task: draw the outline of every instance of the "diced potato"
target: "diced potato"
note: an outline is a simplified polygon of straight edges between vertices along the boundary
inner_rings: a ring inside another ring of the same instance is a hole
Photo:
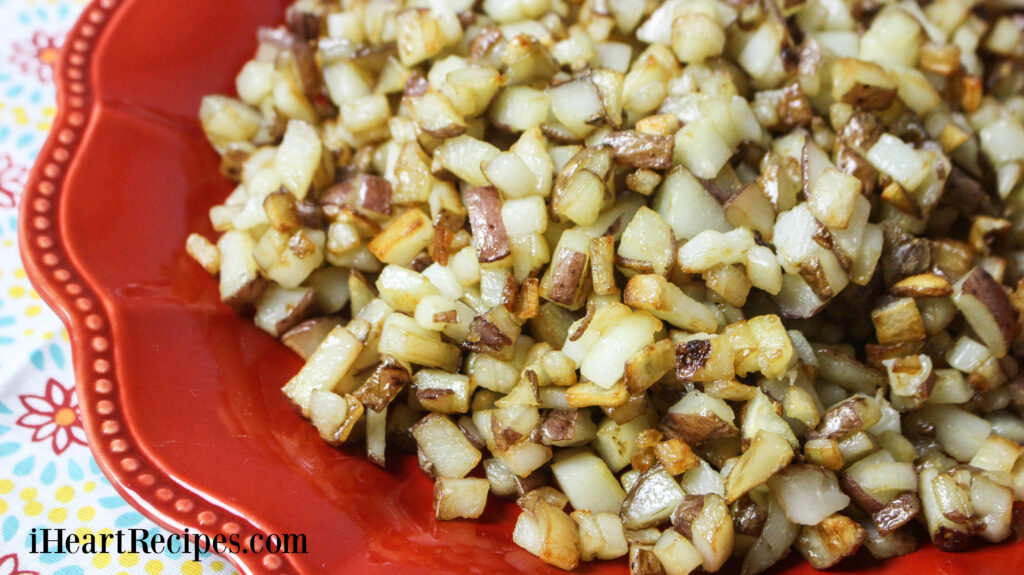
[[[344,327],[338,326],[332,330],[303,367],[283,388],[284,393],[301,410],[304,415],[308,415],[310,407],[310,396],[314,390],[331,391],[346,374],[364,348],[363,344]]]
[[[823,520],[820,524],[803,527],[795,544],[798,551],[817,569],[825,569],[834,565],[844,558],[853,555],[860,547],[866,537],[866,532],[858,523],[845,516],[836,514]]]
[[[1002,357],[1007,353],[1010,344],[1016,336],[1018,329],[1016,319],[1017,313],[1009,304],[1009,300],[1003,288],[992,277],[988,272],[981,268],[976,268],[961,279],[954,287],[953,300],[980,338],[997,358]]]
[[[581,382],[570,387],[566,392],[566,401],[570,407],[577,408],[596,406],[603,407],[617,407],[625,404],[629,399],[629,395],[624,384],[620,381],[609,388],[605,388],[590,382]]]
[[[897,85],[899,98],[911,109],[920,114],[925,114],[937,108],[942,102],[940,94],[932,85],[924,74],[917,70],[910,68],[897,69],[894,75]]]
[[[338,445],[345,442],[364,412],[362,404],[351,395],[341,396],[324,389],[313,389],[309,396],[309,406],[308,417],[324,440],[333,445]]]
[[[469,442],[460,429],[446,416],[435,414],[429,414],[414,425],[411,430],[413,437],[426,458],[430,462],[438,476],[444,478],[463,478],[481,461],[481,452]]]
[[[620,513],[625,529],[640,529],[656,525],[663,520],[668,518],[679,503],[683,501],[685,495],[677,482],[661,466],[655,466],[642,474],[634,485],[630,488],[624,501]]]
[[[590,237],[579,231],[571,229],[563,232],[553,252],[552,263],[548,268],[541,280],[540,287],[540,296],[569,309],[578,309],[585,301],[590,283],[590,274],[588,274]]]
[[[809,202],[811,211],[819,221],[828,226],[842,229],[846,229],[853,214],[855,201],[860,196],[862,184],[860,180],[853,176],[848,175],[831,168],[827,168],[818,179],[811,191],[811,196]]]
[[[417,255],[429,246],[434,237],[434,229],[428,216],[420,210],[413,207],[394,220],[368,244],[369,251],[385,264],[394,264],[407,267]]]
[[[231,230],[225,233],[217,242],[217,250],[220,256],[220,275],[219,290],[221,299],[236,308],[243,308],[257,299],[265,286],[259,277],[258,266],[254,257],[255,243],[248,232]]]
[[[1010,536],[1014,501],[1013,489],[983,475],[976,475],[972,477],[970,488],[970,504],[975,513],[980,517],[984,528],[980,533],[981,537],[990,542],[1000,542]]]
[[[430,411],[437,413],[464,413],[469,410],[470,398],[473,388],[470,378],[460,374],[447,373],[439,370],[424,369],[414,373],[412,383],[415,388],[417,399],[422,406]]]
[[[551,106],[552,115],[574,135],[578,137],[584,137],[593,129],[593,125],[603,114],[604,110],[600,95],[596,86],[588,79],[579,79],[561,84],[548,90]]]
[[[991,423],[958,407],[950,405],[934,405],[928,404],[914,414],[921,419],[935,427],[935,436],[949,454],[958,460],[966,462],[971,460],[983,446],[991,430]]]
[[[489,112],[491,121],[499,126],[516,131],[523,131],[539,125],[547,119],[550,103],[550,98],[546,92],[525,86],[508,86],[500,92],[491,107]]]
[[[992,434],[985,441],[969,462],[971,466],[994,472],[1011,472],[1016,462],[1024,452],[1024,447],[1014,441]]]
[[[387,123],[390,113],[390,108],[386,97],[382,93],[364,96],[341,104],[340,111],[341,120],[346,129],[352,132],[361,132],[377,128]]]
[[[319,137],[314,127],[305,122],[298,120],[293,120],[289,122],[275,159],[275,168],[280,173],[283,185],[299,200],[304,199],[312,183],[314,174],[321,161],[322,145]]]
[[[781,409],[764,393],[758,390],[750,401],[745,405],[743,413],[743,422],[741,428],[742,436],[749,441],[753,441],[761,431],[767,431],[777,436],[785,438],[794,449],[799,448],[799,442],[788,423],[781,417]]]
[[[716,266],[740,263],[744,261],[746,252],[755,245],[754,238],[750,230],[743,228],[738,228],[724,234],[713,230],[706,230],[696,235],[680,247],[677,254],[677,260],[682,271],[689,273],[699,273],[704,272]]]
[[[500,460],[511,472],[520,477],[527,477],[540,468],[552,458],[552,451],[550,447],[526,441],[518,441],[508,448],[496,454]]]
[[[219,149],[226,149],[230,143],[249,140],[256,134],[260,127],[261,119],[259,112],[244,103],[234,99],[222,96],[204,96],[200,108],[199,115],[203,130],[213,146]]]
[[[716,331],[718,322],[713,312],[702,304],[687,296],[682,290],[659,275],[651,274],[641,274],[633,277],[627,284],[623,298],[624,303],[638,309],[647,311],[659,318],[679,328],[702,332]]]
[[[220,270],[220,254],[216,246],[203,236],[193,233],[186,239],[186,250],[191,257],[199,263],[209,274],[217,274]]]
[[[722,137],[716,129],[712,120],[708,118],[702,118],[685,126],[675,134],[675,162],[684,166],[698,177],[709,179],[714,178],[732,155],[733,151],[731,147]]]
[[[217,241],[192,233],[184,251],[219,281],[220,299],[306,360],[281,392],[329,446],[352,442],[383,469],[389,446],[415,452],[420,469],[434,481],[433,507],[437,520],[482,519],[489,493],[518,503],[513,542],[553,567],[572,571],[582,561],[627,557],[633,575],[716,573],[737,556],[741,575],[763,574],[795,548],[815,569],[829,569],[865,545],[875,559],[914,552],[922,534],[946,552],[1012,537],[1024,497],[1024,388],[1019,363],[1024,327],[1024,251],[1024,99],[1020,95],[1024,31],[1020,0],[845,1],[565,0],[294,0],[280,27],[261,30],[256,54],[234,78],[237,97],[207,96],[198,119],[233,189],[208,213]]]
[[[552,473],[559,486],[568,497],[574,509],[599,513],[603,512],[617,513],[626,495],[604,461],[589,451],[582,451],[558,459],[550,465]]]
[[[313,271],[320,267],[325,258],[326,234],[320,230],[301,228],[290,235],[281,233],[271,228],[266,231],[253,249],[253,256],[262,269],[267,278],[289,289],[297,287],[305,281]]]
[[[862,36],[860,48],[860,58],[886,65],[906,66],[913,67],[918,60],[920,47],[923,40],[921,26],[908,12],[901,10],[887,10],[872,22],[871,26]]]
[[[475,478],[458,478],[440,477],[435,481],[434,494],[434,502],[435,516],[441,520],[448,520],[460,518],[475,519],[483,513],[487,500],[490,484],[487,479]]]
[[[662,567],[667,575],[687,575],[703,563],[703,557],[697,548],[687,539],[672,529],[664,531],[653,548],[653,552],[660,562]]]
[[[850,58],[841,58],[834,63],[832,70],[832,94],[835,99],[862,109],[873,110],[883,110],[889,106],[897,94],[897,85],[883,67],[872,63]]]
[[[412,318],[396,312],[390,315],[384,324],[380,337],[379,352],[393,356],[403,361],[450,371],[456,370],[461,360],[461,354],[458,348],[442,341],[439,333],[423,328]]]
[[[709,194],[702,184],[695,178],[693,173],[684,168],[677,167],[666,176],[654,199],[652,206],[672,229],[676,239],[689,239],[706,229],[727,233],[731,228],[726,219],[724,210],[717,200]]]
[[[1001,164],[1014,161],[1021,161],[1024,157],[1017,147],[1024,139],[1024,126],[1018,117],[1011,115],[1005,115],[984,127],[978,135],[982,148],[995,164]]]
[[[333,328],[341,324],[340,319],[324,318],[315,318],[303,322],[281,335],[281,341],[305,360],[308,360]]]
[[[764,571],[786,555],[800,533],[800,527],[790,522],[779,504],[770,499],[768,506],[767,518],[764,522],[760,535],[749,550],[744,558],[741,574],[756,574]]]
[[[709,573],[717,572],[731,556],[735,540],[733,520],[728,507],[723,497],[715,493],[710,493],[703,498],[703,505],[697,516],[691,524],[692,542],[703,557],[702,568]]]
[[[692,495],[698,495],[711,494],[724,495],[725,491],[725,485],[722,476],[707,462],[702,459],[698,461],[698,465],[686,471],[680,479],[680,484],[686,493]],[[713,543],[716,553],[720,550],[717,543]],[[706,557],[711,556],[706,553]],[[696,542],[700,546],[700,542]]]
[[[610,418],[606,418],[599,424],[594,442],[594,448],[612,471],[617,472],[629,464],[636,449],[636,438],[643,431],[652,427],[645,417],[636,417],[626,423],[620,425]]]
[[[365,417],[366,451],[369,460],[380,467],[384,468],[386,464],[386,445],[388,429],[387,428],[387,410],[376,411],[372,409],[364,410]]]
[[[395,309],[408,313],[414,313],[420,301],[425,297],[438,295],[438,290],[426,277],[421,274],[398,265],[387,265],[376,280],[376,287],[382,299]]]
[[[317,306],[321,313],[330,314],[338,312],[349,302],[351,295],[349,278],[351,272],[345,268],[325,267],[312,273],[308,279],[308,283],[316,295]]]
[[[581,546],[581,560],[588,561],[595,559],[613,559],[624,556],[629,551],[621,520],[616,513],[593,513],[581,510],[574,510],[571,516],[578,526]]]
[[[927,166],[924,160],[918,152],[898,138],[885,132],[868,152],[866,157],[878,170],[888,174],[907,189],[912,190],[922,183],[927,175]]]
[[[721,55],[725,45],[725,33],[719,23],[707,15],[699,13],[689,13],[677,17],[672,23],[672,49],[681,63],[699,63],[709,57]]]
[[[473,234],[473,242],[478,260],[481,265],[490,268],[504,267],[511,252],[508,232],[502,217],[503,208],[498,190],[492,187],[479,187],[466,191],[464,196],[469,219]]]
[[[881,344],[890,344],[922,340],[926,337],[925,331],[922,319],[914,299],[910,298],[900,298],[885,306],[872,310],[871,317],[876,329],[877,338]]]
[[[709,335],[705,334],[683,335],[679,334],[677,338],[677,346],[676,351],[677,359],[676,378],[682,381],[699,381],[703,382],[730,379],[736,375],[736,367],[734,361],[734,351],[728,339],[716,334]]]
[[[962,486],[950,475],[931,467],[920,470],[920,491],[921,503],[929,534],[934,544],[941,549],[951,551],[965,549],[969,535],[965,524],[953,520],[969,517],[971,513],[968,490]]]
[[[625,372],[625,364],[630,357],[648,344],[653,343],[655,334],[662,329],[662,323],[649,314],[642,312],[634,312],[615,325],[604,331],[585,357],[580,367],[581,375],[601,387],[609,388],[621,380]]]
[[[654,447],[654,452],[655,456],[668,473],[674,476],[680,475],[700,464],[700,458],[694,453],[689,445],[679,438],[673,438],[657,443]]]
[[[678,436],[691,445],[698,445],[708,439],[730,437],[738,434],[734,421],[735,416],[731,407],[724,401],[705,393],[695,391],[687,394],[670,408],[661,427],[669,437]]]
[[[520,514],[513,532],[513,541],[518,545],[547,563],[566,570],[574,569],[579,563],[581,547],[579,531],[574,521],[562,510],[544,501],[538,501],[532,511],[524,511]]]
[[[395,22],[395,32],[399,56],[403,64],[408,67],[416,64],[440,52],[448,42],[444,24],[433,10],[413,9],[403,11],[399,13]],[[456,20],[455,27],[459,28]]]
[[[497,148],[486,142],[477,139],[469,135],[463,135],[447,139],[435,152],[434,163],[448,170],[460,178],[475,186],[488,186],[489,182],[483,172],[481,166],[493,160],[500,152]]]
[[[314,290],[310,288],[285,289],[275,285],[270,285],[255,303],[256,311],[254,322],[259,327],[274,336],[279,337],[305,319],[314,311],[317,299]]]
[[[513,152],[501,152],[483,166],[483,174],[491,184],[499,189],[508,197],[516,198],[526,196],[534,193],[537,187],[536,177],[522,158]]]
[[[625,363],[624,380],[628,391],[634,396],[640,395],[675,367],[675,350],[670,339],[656,341],[644,347],[632,355]]]
[[[796,524],[805,525],[817,525],[832,515],[846,508],[851,499],[841,490],[834,474],[819,467],[802,465],[794,465],[771,477],[767,483],[771,490],[791,521]]]
[[[746,452],[742,456],[726,477],[726,497],[729,502],[734,501],[751,489],[767,481],[770,477],[783,468],[793,459],[794,455],[792,448],[784,438],[771,432],[762,430],[757,433]]]

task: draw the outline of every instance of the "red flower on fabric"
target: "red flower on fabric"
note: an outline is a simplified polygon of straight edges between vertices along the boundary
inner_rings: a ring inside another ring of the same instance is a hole
[[[17,200],[21,193],[25,183],[27,172],[26,168],[15,164],[11,156],[3,153],[0,157],[0,208],[14,208],[17,204]]]
[[[20,570],[17,554],[12,553],[7,555],[0,557],[0,575],[39,575],[38,572],[25,570]]]
[[[48,82],[52,80],[54,68],[60,54],[60,46],[63,40],[61,35],[51,35],[37,30],[32,36],[30,40],[12,43],[12,52],[10,56],[10,61],[19,67],[23,73],[37,75],[40,82]]]
[[[73,387],[66,388],[52,378],[47,381],[45,396],[23,395],[18,398],[28,411],[17,420],[18,425],[35,430],[32,436],[32,441],[44,441],[50,438],[54,453],[60,456],[73,442],[86,446],[86,439],[78,409],[77,401]]]

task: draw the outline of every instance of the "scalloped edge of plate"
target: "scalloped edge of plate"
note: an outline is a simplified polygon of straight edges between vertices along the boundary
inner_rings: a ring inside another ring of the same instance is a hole
[[[64,247],[60,199],[67,191],[67,174],[79,151],[88,145],[89,128],[98,106],[92,95],[93,51],[119,12],[136,0],[95,0],[86,6],[66,37],[54,76],[58,114],[26,182],[19,209],[18,231],[21,255],[28,278],[45,302],[58,313],[69,332],[80,412],[91,452],[107,478],[128,502],[160,526],[178,533],[201,533],[209,536],[238,534],[243,542],[252,534],[269,535],[258,526],[170,476],[137,446],[121,409],[113,336],[108,306]],[[242,573],[283,575],[295,569],[282,555],[266,554],[229,554],[225,555]]]

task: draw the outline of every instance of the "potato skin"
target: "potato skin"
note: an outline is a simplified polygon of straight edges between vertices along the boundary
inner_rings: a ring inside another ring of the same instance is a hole
[[[975,298],[981,302],[993,316],[1007,346],[1013,342],[1016,336],[1017,324],[1017,312],[1010,303],[1009,298],[1002,287],[984,268],[978,267],[973,270],[962,283],[962,293]]]
[[[501,200],[498,190],[492,186],[472,188],[465,193],[465,200],[474,243],[480,263],[490,263],[499,261],[511,255],[509,240],[501,215]]]
[[[656,170],[665,170],[671,168],[674,149],[674,140],[671,136],[656,134],[649,134],[632,130],[625,131],[611,132],[603,142],[613,148],[615,161],[619,164],[636,168],[644,168]]]

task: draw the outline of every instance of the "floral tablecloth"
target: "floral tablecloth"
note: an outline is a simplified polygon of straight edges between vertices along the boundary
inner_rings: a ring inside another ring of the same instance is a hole
[[[197,562],[178,554],[32,554],[29,535],[34,528],[61,528],[78,534],[111,532],[128,528],[160,530],[121,498],[100,471],[88,449],[78,413],[67,333],[57,317],[46,307],[29,283],[18,254],[17,204],[30,167],[47,134],[56,112],[52,75],[64,36],[86,4],[85,0],[0,0],[0,575],[112,573],[167,574],[234,573],[232,566],[224,559],[210,554]]]

